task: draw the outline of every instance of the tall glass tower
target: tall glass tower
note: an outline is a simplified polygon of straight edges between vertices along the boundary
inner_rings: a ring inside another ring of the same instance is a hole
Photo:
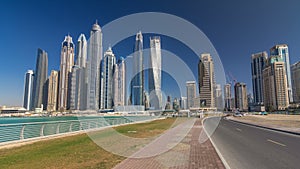
[[[90,33],[90,38],[88,42],[88,49],[87,58],[88,56],[87,63],[87,75],[88,79],[87,88],[87,105],[86,109],[91,110],[98,110],[99,108],[100,94],[101,96],[100,85],[100,75],[101,77],[100,70],[100,65],[102,58],[102,31],[100,27],[97,22],[92,26],[92,29]]]
[[[151,37],[150,40],[150,62],[149,69],[150,67],[149,74],[149,80],[150,106],[156,109],[156,110],[161,109],[162,109],[162,102],[161,83],[161,44],[160,37],[156,36],[157,37]]]
[[[144,91],[143,82],[144,77],[143,70],[143,37],[141,31],[136,34],[136,38],[134,51],[133,60],[133,78],[131,82],[131,104],[134,105],[144,105],[143,102],[143,89]]]
[[[103,83],[102,87],[103,95],[101,98],[103,98],[103,100],[101,100],[101,109],[112,109],[114,104],[113,103],[113,84],[114,80],[113,78],[114,72],[114,68],[116,61],[115,55],[114,55],[112,50],[110,46],[106,52],[105,51],[103,62]]]
[[[262,105],[264,104],[263,91],[263,70],[265,66],[267,59],[268,55],[267,52],[263,51],[265,52],[255,53],[257,54],[252,54],[251,58],[251,62],[252,80],[253,90],[254,100],[254,104],[257,105]]]
[[[70,107],[71,110],[82,110],[86,109],[86,97],[87,99],[86,90],[86,86],[87,84],[85,71],[86,66],[87,52],[87,42],[84,34],[81,34],[78,39],[77,43],[75,64],[72,69],[71,86]]]
[[[69,109],[70,99],[70,91],[71,81],[70,83],[72,68],[74,64],[74,45],[71,36],[67,35],[62,43],[61,52],[60,71],[59,93],[58,102],[58,109],[60,110],[64,110]]]
[[[289,56],[288,45],[284,44],[279,44],[281,45],[276,45],[271,48],[270,51],[270,55],[273,56],[278,56],[284,61],[285,65],[287,79],[287,83],[288,93],[289,103],[292,103],[293,101],[292,85],[291,76],[291,72]]]
[[[187,109],[192,108],[190,107],[194,107],[194,101],[196,97],[196,82],[194,81],[188,81],[186,82],[187,96]]]
[[[28,70],[25,75],[24,91],[23,102],[23,106],[26,110],[30,110],[32,102],[31,104],[31,101],[32,95],[33,79],[34,78],[33,74],[33,70]]]
[[[45,91],[47,78],[48,68],[48,57],[47,53],[43,50],[42,49],[38,49],[37,56],[36,68],[34,76],[33,90],[32,105],[32,109],[41,107],[42,104],[46,105],[47,101],[47,94]]]
[[[114,105],[117,106],[124,106],[126,101],[126,72],[125,61],[123,57],[122,57],[117,61],[119,62],[115,65],[114,78]]]

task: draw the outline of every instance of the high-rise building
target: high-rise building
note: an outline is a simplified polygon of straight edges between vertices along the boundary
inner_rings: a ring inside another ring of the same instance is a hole
[[[263,51],[265,52],[255,53],[257,54],[252,54],[251,59],[252,80],[253,89],[254,103],[256,105],[263,105],[264,98],[263,97],[263,81],[262,76],[264,67],[267,60],[268,55],[267,52]]]
[[[165,110],[171,110],[172,108],[171,100],[171,96],[167,96],[167,101],[165,105]]]
[[[32,96],[33,80],[34,77],[33,70],[28,70],[25,75],[24,86],[23,104],[23,106],[26,110],[30,110],[32,102],[31,101]]]
[[[97,110],[101,107],[99,107],[100,103],[100,96],[102,96],[102,91],[100,91],[100,80],[101,76],[100,65],[102,58],[102,31],[100,27],[97,22],[92,26],[92,29],[90,33],[90,38],[88,42],[87,63],[87,76],[88,80],[87,87],[87,105],[86,109],[91,110]]]
[[[122,57],[117,61],[119,62],[115,65],[114,80],[114,105],[117,106],[123,106],[125,105],[126,97],[126,80],[125,78],[126,74],[125,61],[123,57]]]
[[[80,74],[82,69],[77,65],[75,64],[72,68],[70,80],[70,98],[69,104],[70,102],[70,110],[79,110],[80,101],[80,97],[79,99],[81,93],[80,88],[81,83]]]
[[[179,101],[180,109],[186,110],[187,108],[187,97],[181,97]]]
[[[80,34],[80,35],[77,41],[76,56],[76,60],[75,65],[79,66],[80,68],[84,68],[86,67],[87,55],[87,42],[86,38],[84,34]]]
[[[187,107],[188,109],[192,107],[194,107],[194,100],[196,97],[196,82],[194,81],[188,81],[186,82],[187,92]]]
[[[113,100],[114,94],[113,96],[113,91],[114,73],[114,67],[116,63],[116,58],[110,46],[106,52],[105,52],[103,60],[103,83],[102,88],[103,96],[100,98],[103,98],[103,100],[101,100],[101,109],[112,109],[114,105]]]
[[[143,99],[145,110],[151,109],[150,108],[150,97],[148,92],[146,91],[145,90],[143,95],[144,97],[144,101]]]
[[[263,83],[264,89],[263,87],[264,95],[264,103],[265,107],[268,111],[279,110],[284,110],[288,107],[289,103],[289,97],[288,93],[286,68],[285,67],[286,63],[284,62],[283,58],[277,55],[276,56],[274,55],[269,58],[265,67],[263,71]]]
[[[150,38],[150,49],[149,76],[149,84],[150,102],[150,106],[155,109],[157,110],[162,109],[162,102],[161,83],[161,44],[160,37],[156,36]]]
[[[56,111],[57,109],[57,103],[59,80],[59,75],[58,71],[52,70],[49,78],[48,87],[48,98],[47,107],[47,111]]]
[[[234,107],[231,107],[231,98],[232,100],[231,91],[231,84],[228,84],[228,83],[224,85],[224,96],[225,104],[225,108],[227,111],[232,109]]]
[[[292,85],[291,78],[291,72],[289,56],[288,45],[284,44],[279,44],[281,45],[276,45],[270,49],[270,56],[279,56],[281,58],[285,65],[285,69],[286,74],[287,82],[288,93],[289,103],[292,103],[293,101]]]
[[[292,82],[293,90],[293,94],[294,102],[296,103],[300,103],[300,62],[298,62],[296,63],[291,66]]]
[[[43,103],[44,106],[47,102],[47,97],[46,99],[47,94],[45,91],[47,78],[48,68],[48,57],[47,53],[43,50],[42,49],[38,49],[37,56],[36,68],[34,76],[33,88],[32,99],[32,109],[36,108],[40,108]]]
[[[236,83],[234,87],[235,93],[235,105],[238,110],[242,111],[246,111],[248,110],[248,106],[247,93],[246,85],[247,84],[243,83],[237,82],[239,83]]]
[[[233,98],[232,96],[230,103],[231,110],[236,107],[235,100],[234,96]]]
[[[180,108],[178,99],[176,98],[174,98],[173,103],[173,110],[178,111],[179,111]]]
[[[203,54],[201,54],[201,57],[198,64],[198,79],[199,91],[200,107],[215,107],[214,84],[215,86],[214,71],[214,64],[211,55],[207,53]]]
[[[78,39],[77,43],[76,54],[75,64],[72,69],[71,82],[71,88],[70,105],[70,109],[73,110],[84,110],[86,109],[86,105],[87,91],[86,93],[87,88],[87,84],[86,69],[87,49],[87,42],[84,34],[81,34]]]
[[[214,87],[214,91],[215,99],[214,97],[215,101],[215,106],[218,110],[222,110],[224,109],[223,100],[221,85],[219,84],[215,84]]]
[[[62,43],[61,51],[60,70],[60,77],[59,88],[58,105],[58,109],[62,111],[69,109],[71,89],[71,76],[72,68],[74,64],[74,45],[71,36],[67,35]]]
[[[133,78],[131,82],[131,104],[134,105],[144,105],[143,101],[144,99],[143,94],[144,90],[143,81],[144,77],[143,64],[143,37],[141,32],[138,32],[136,35],[135,48],[134,47],[133,62]]]

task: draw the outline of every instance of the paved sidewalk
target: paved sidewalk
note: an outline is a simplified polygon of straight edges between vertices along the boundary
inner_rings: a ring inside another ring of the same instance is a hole
[[[166,152],[152,157],[138,158],[128,158],[116,166],[115,169],[154,169],[159,168],[182,169],[197,169],[201,168],[206,169],[223,169],[225,168],[221,161],[212,144],[208,138],[204,143],[200,143],[199,138],[200,134],[202,131],[201,119],[197,119],[188,134],[184,138],[181,142],[171,149]]]

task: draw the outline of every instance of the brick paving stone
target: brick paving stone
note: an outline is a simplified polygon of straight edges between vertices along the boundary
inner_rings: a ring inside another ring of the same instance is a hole
[[[128,158],[116,166],[115,169],[175,169],[223,169],[225,168],[223,164],[213,146],[209,139],[202,143],[198,140],[202,129],[201,119],[197,119],[189,132],[181,142],[171,149],[161,154],[152,157],[142,158]]]

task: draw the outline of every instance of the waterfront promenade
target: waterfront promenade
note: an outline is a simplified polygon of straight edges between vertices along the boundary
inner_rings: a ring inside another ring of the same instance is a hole
[[[157,120],[147,123],[131,124],[117,127],[116,130],[130,137],[137,138],[141,136],[150,138],[158,134],[158,137],[151,141],[127,158],[104,150],[98,145],[96,140],[92,141],[85,135],[80,134],[71,136],[61,137],[58,138],[54,137],[32,144],[29,141],[22,146],[17,148],[11,148],[9,151],[4,149],[0,150],[0,166],[14,168],[42,168],[47,166],[49,168],[100,168],[150,168],[224,168],[224,167],[210,140],[205,137],[201,141],[201,135],[205,134],[201,123],[201,119],[195,118],[182,119],[176,120],[176,118],[170,118],[163,120]],[[109,140],[112,143],[118,140],[111,140],[114,137],[101,137],[106,135],[108,130],[103,130],[103,132],[99,132],[100,140]],[[120,144],[112,144],[118,147],[125,144],[119,139]],[[55,163],[58,159],[61,163]],[[133,128],[136,132],[132,132]],[[24,145],[28,143],[30,145]]]
[[[125,160],[118,164],[114,169],[148,169],[159,168],[182,169],[197,169],[201,168],[212,169],[221,169],[225,168],[210,140],[205,137],[203,138],[207,140],[202,143],[200,133],[204,134],[202,126],[201,119],[196,119],[192,127],[188,133],[177,145],[165,152],[154,156],[141,158],[136,158],[142,156],[148,153],[152,153],[157,149],[163,149],[166,142],[170,141],[176,137],[176,133],[181,133],[180,128],[183,126],[180,126],[174,130],[171,129],[163,135],[168,135],[170,131],[174,135],[167,140],[166,141],[165,137],[161,137],[154,141],[152,145],[146,147]]]

